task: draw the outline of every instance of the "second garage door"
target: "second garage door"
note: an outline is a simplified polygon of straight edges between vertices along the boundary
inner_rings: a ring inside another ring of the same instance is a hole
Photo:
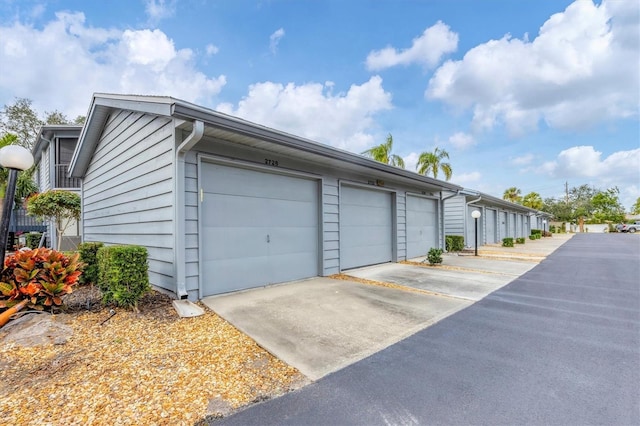
[[[427,254],[430,248],[439,248],[438,227],[437,200],[417,196],[407,195],[406,200],[407,258],[412,258],[422,256]]]
[[[202,186],[201,223],[201,288],[204,296],[310,277],[318,275],[318,181],[256,170],[203,162],[201,173]]]
[[[391,261],[393,248],[392,204],[391,193],[385,191],[371,190],[358,187],[342,186],[340,193],[340,266],[341,270]]]

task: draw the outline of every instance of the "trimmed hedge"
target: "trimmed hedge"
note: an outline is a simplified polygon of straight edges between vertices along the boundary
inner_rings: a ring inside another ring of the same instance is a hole
[[[99,268],[98,285],[103,293],[103,303],[114,303],[118,306],[132,308],[137,311],[137,303],[150,289],[148,274],[147,249],[141,246],[103,246],[97,252],[98,270]]]
[[[525,238],[523,237],[520,237],[516,238],[516,244],[525,244]]]
[[[502,246],[505,247],[514,247],[514,239],[510,237],[506,238],[503,238],[502,242],[503,240]]]
[[[447,252],[456,252],[464,250],[464,237],[456,235],[445,235],[445,247]]]
[[[33,233],[29,233],[25,234],[25,238],[26,246],[32,249],[34,249],[38,248],[42,235],[42,233],[34,232]]]
[[[77,247],[80,254],[80,259],[85,265],[83,273],[80,278],[80,284],[97,284],[98,282],[99,272],[97,256],[97,251],[105,245],[101,242],[86,242],[81,244]]]
[[[431,248],[428,253],[428,257],[427,257],[429,264],[434,265],[440,264],[444,261],[443,260],[442,256],[443,250],[438,248]]]

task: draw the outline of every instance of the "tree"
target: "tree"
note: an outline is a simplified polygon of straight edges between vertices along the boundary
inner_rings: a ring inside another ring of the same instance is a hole
[[[43,219],[49,220],[55,223],[57,239],[57,251],[61,250],[62,236],[67,228],[75,221],[80,220],[81,203],[80,196],[76,193],[70,191],[60,190],[50,190],[45,192],[31,196],[27,201],[27,210],[28,214]]]
[[[571,205],[564,200],[558,200],[554,198],[546,198],[541,209],[543,211],[552,214],[555,220],[562,222],[572,222],[573,218]]]
[[[0,129],[5,133],[11,133],[17,136],[17,144],[31,150],[34,145],[37,134],[39,129],[45,122],[39,119],[37,113],[32,109],[32,100],[24,98],[17,98],[13,105],[5,105],[3,110],[0,114]]]
[[[386,142],[363,152],[362,154],[382,163],[387,164],[398,167],[403,168],[405,167],[404,160],[399,156],[392,153],[393,142],[393,138],[390,133],[387,137]]]
[[[451,164],[443,161],[445,159],[449,159],[449,155],[447,151],[436,147],[433,152],[424,152],[420,154],[416,167],[418,174],[425,175],[431,174],[436,180],[440,170],[444,173],[446,182],[450,180],[452,175],[452,169]]]
[[[503,199],[509,201],[513,203],[521,204],[522,200],[521,194],[521,190],[519,188],[515,187],[511,187],[507,189],[506,189],[503,194]]]
[[[578,187],[574,187],[569,190],[569,200],[572,207],[572,213],[573,219],[577,221],[581,232],[584,232],[584,225],[585,219],[591,216],[594,209],[592,203],[593,196],[598,192],[596,189],[586,184],[584,184]]]
[[[533,209],[540,210],[543,206],[543,201],[539,193],[535,192],[531,192],[527,194],[522,198],[522,205]]]
[[[599,191],[592,197],[591,204],[593,208],[593,214],[591,218],[592,221],[598,223],[612,222],[617,223],[624,221],[625,215],[624,209],[620,203],[619,198],[619,190],[616,186],[603,191]]]
[[[57,125],[63,125],[70,124],[70,120],[61,112],[56,110],[51,112],[45,112],[45,120],[44,120],[46,124]]]
[[[639,196],[631,209],[631,213],[635,215],[636,215],[640,214],[640,198]]]

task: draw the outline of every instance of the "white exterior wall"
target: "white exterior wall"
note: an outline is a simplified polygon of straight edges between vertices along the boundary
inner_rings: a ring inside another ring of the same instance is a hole
[[[99,241],[108,244],[132,244],[146,247],[149,255],[149,276],[151,284],[175,292],[173,221],[173,177],[174,129],[173,120],[123,111],[119,111],[109,117],[85,175],[83,183],[83,201],[82,216],[84,241]]]

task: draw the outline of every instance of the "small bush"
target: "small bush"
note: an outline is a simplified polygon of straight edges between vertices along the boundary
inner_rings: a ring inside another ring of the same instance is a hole
[[[456,235],[445,235],[445,247],[448,252],[456,252],[464,250],[464,237]]]
[[[428,253],[427,259],[430,265],[435,265],[440,264],[443,262],[442,253],[443,255],[443,250],[438,248],[431,248]]]
[[[537,239],[536,235],[530,235],[529,238],[531,240],[535,240]]]
[[[10,307],[24,299],[28,299],[28,307],[39,310],[50,307],[62,305],[62,296],[72,292],[72,287],[77,283],[83,265],[79,261],[79,253],[69,257],[57,251],[46,248],[20,251],[6,258],[4,268],[0,273],[0,308]]]
[[[542,231],[543,230],[537,229],[531,229],[531,235],[541,235]]]
[[[525,244],[525,238],[523,237],[520,237],[516,238],[516,244]]]
[[[26,246],[30,248],[30,249],[34,249],[38,248],[42,235],[42,233],[39,233],[35,232],[33,233],[29,233],[25,235]]]
[[[506,238],[503,238],[502,242],[502,246],[505,247],[514,247],[514,239],[510,237]]]
[[[97,253],[100,248],[104,246],[104,244],[100,242],[84,242],[77,247],[80,254],[80,259],[85,265],[83,273],[80,279],[80,284],[97,284],[98,280],[99,269],[98,266]]]
[[[137,311],[137,305],[142,296],[150,290],[148,275],[147,250],[140,246],[106,246],[99,249],[97,253],[98,266],[99,270],[98,277],[98,285],[103,293],[103,303],[114,303],[118,306],[132,308]]]
[[[552,233],[547,231],[546,230],[543,234],[544,237],[552,237]]]

